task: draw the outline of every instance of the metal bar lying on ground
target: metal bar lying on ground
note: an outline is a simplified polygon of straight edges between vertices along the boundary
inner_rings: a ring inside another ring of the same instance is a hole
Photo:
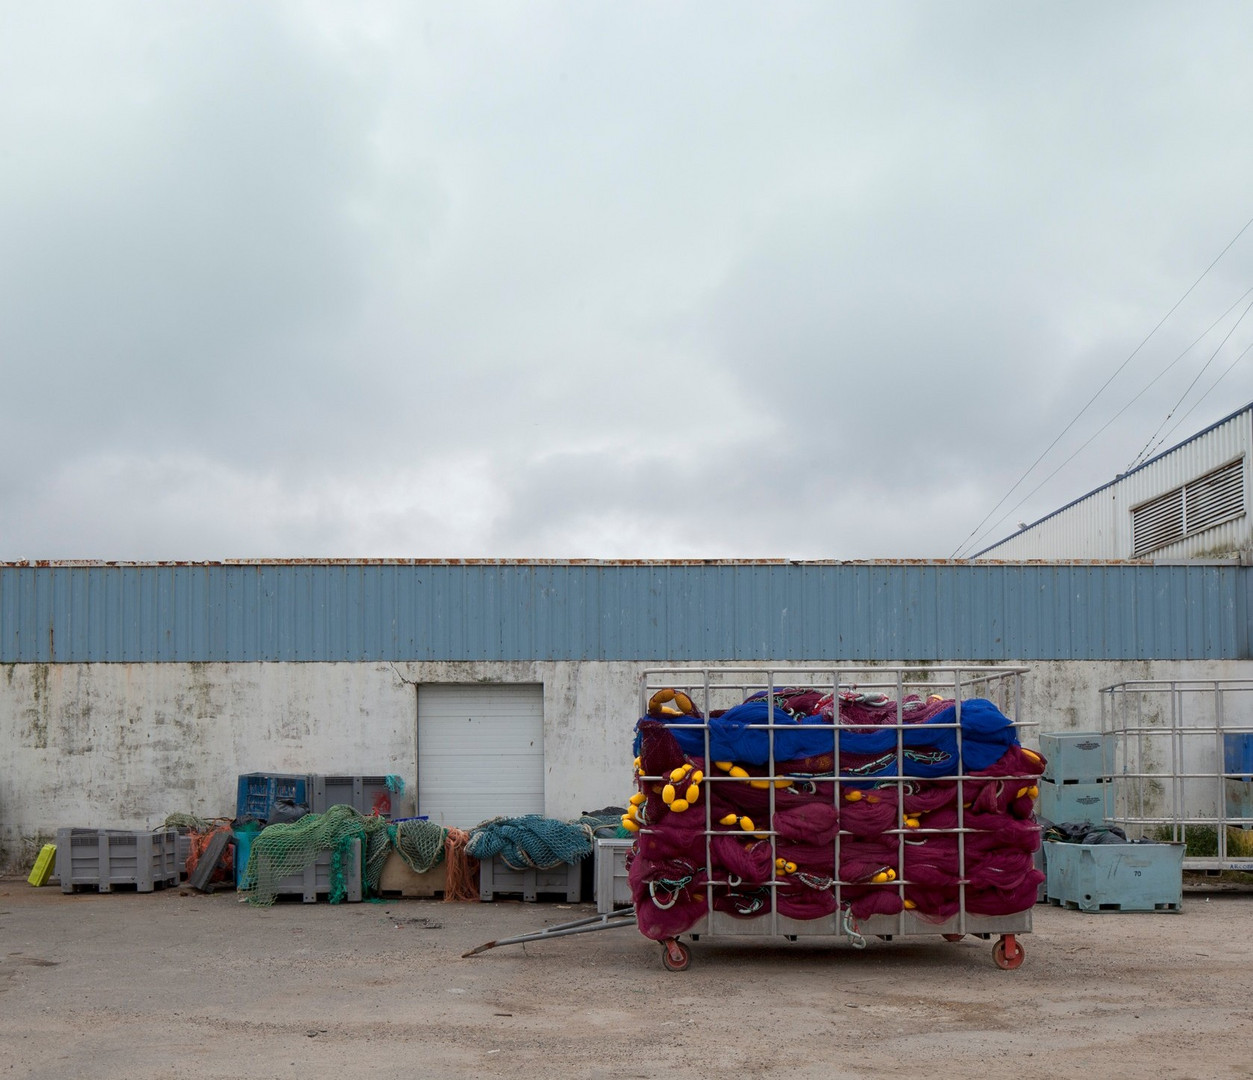
[[[510,938],[490,941],[462,954],[463,958],[473,956],[496,947],[602,930],[637,926],[634,906],[566,923]]]

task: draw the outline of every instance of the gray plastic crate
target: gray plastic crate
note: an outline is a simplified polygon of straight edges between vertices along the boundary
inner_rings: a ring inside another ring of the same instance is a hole
[[[301,873],[290,875],[277,883],[277,895],[301,895],[305,903],[315,903],[321,895],[329,899],[332,889],[332,852],[322,851],[314,862]],[[362,852],[360,839],[353,839],[346,859],[347,865],[343,866],[345,902],[362,902]]]
[[[1102,782],[1059,784],[1044,780],[1040,780],[1037,815],[1053,823],[1090,821],[1095,824],[1104,824],[1107,796],[1112,794],[1111,786]]]
[[[1179,912],[1182,906],[1182,867],[1185,845],[1181,843],[1161,843],[1082,845],[1049,841],[1044,845],[1047,849],[1047,899],[1052,903],[1086,912]]]
[[[188,876],[186,866],[191,853],[191,835],[187,832],[179,832],[176,839],[176,862],[180,877],[184,879]]]
[[[393,815],[392,804],[399,797],[388,788],[386,775],[367,776],[359,775],[314,775],[312,779],[312,812],[323,813],[330,807],[337,805],[349,805],[365,816],[374,815],[390,819]]]
[[[115,885],[134,885],[139,892],[152,892],[156,885],[177,885],[180,879],[180,867],[178,861],[178,833],[172,829],[155,832],[80,828],[62,828],[57,831],[56,871],[64,893],[71,893],[79,886],[93,886],[100,892],[110,892]]]
[[[622,838],[597,838],[595,849],[595,897],[598,913],[605,914],[619,908],[628,907],[633,903],[627,875],[626,858],[634,843],[634,839]]]
[[[1113,773],[1113,741],[1099,732],[1067,732],[1063,733],[1040,733],[1040,749],[1046,760],[1043,779],[1062,784],[1087,783],[1108,779]]]
[[[515,870],[507,865],[498,856],[480,863],[480,900],[487,902],[492,901],[496,893],[513,894],[520,893],[524,901],[535,902],[540,894],[563,894],[567,902],[575,903],[581,901],[582,885],[581,863],[571,864],[560,864],[554,868]]]

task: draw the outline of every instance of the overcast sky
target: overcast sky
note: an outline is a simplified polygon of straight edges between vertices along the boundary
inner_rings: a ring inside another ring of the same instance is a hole
[[[1249,3],[475,3],[71,3],[0,0],[0,559],[461,558],[941,558],[973,552],[1116,476],[1157,440],[1162,450],[1253,400],[1253,257],[1253,31]]]

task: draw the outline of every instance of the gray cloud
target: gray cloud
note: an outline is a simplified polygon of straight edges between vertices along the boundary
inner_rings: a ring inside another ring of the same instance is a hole
[[[9,8],[0,17],[0,340],[7,389],[0,407],[0,557],[529,556],[947,556],[1091,398],[1247,219],[1251,147],[1242,136],[1253,30],[1242,5],[772,5],[417,7],[325,4],[194,8],[120,4]],[[1114,476],[1156,430],[1235,317],[1167,371],[1176,356],[1253,283],[1253,229],[1243,237],[1002,510],[1035,517]],[[1177,439],[1253,399],[1253,361],[1244,360],[1190,414]],[[1251,319],[1213,361],[1180,413],[1219,377],[1253,337]],[[1088,438],[1093,444],[1022,505],[1015,505]]]

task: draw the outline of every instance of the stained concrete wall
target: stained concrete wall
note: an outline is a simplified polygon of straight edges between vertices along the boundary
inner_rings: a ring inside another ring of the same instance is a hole
[[[177,811],[208,817],[233,815],[237,774],[253,771],[346,774],[396,773],[412,786],[416,776],[416,687],[422,683],[524,682],[544,685],[545,814],[564,819],[626,800],[630,793],[630,745],[642,664],[595,662],[514,663],[14,664],[0,666],[0,744],[10,749],[0,777],[0,867],[24,872],[58,827],[77,826],[150,829]],[[1027,662],[1022,719],[1039,725],[1023,733],[1029,745],[1036,731],[1100,728],[1100,687],[1128,680],[1183,678],[1227,679],[1253,676],[1249,662]]]

